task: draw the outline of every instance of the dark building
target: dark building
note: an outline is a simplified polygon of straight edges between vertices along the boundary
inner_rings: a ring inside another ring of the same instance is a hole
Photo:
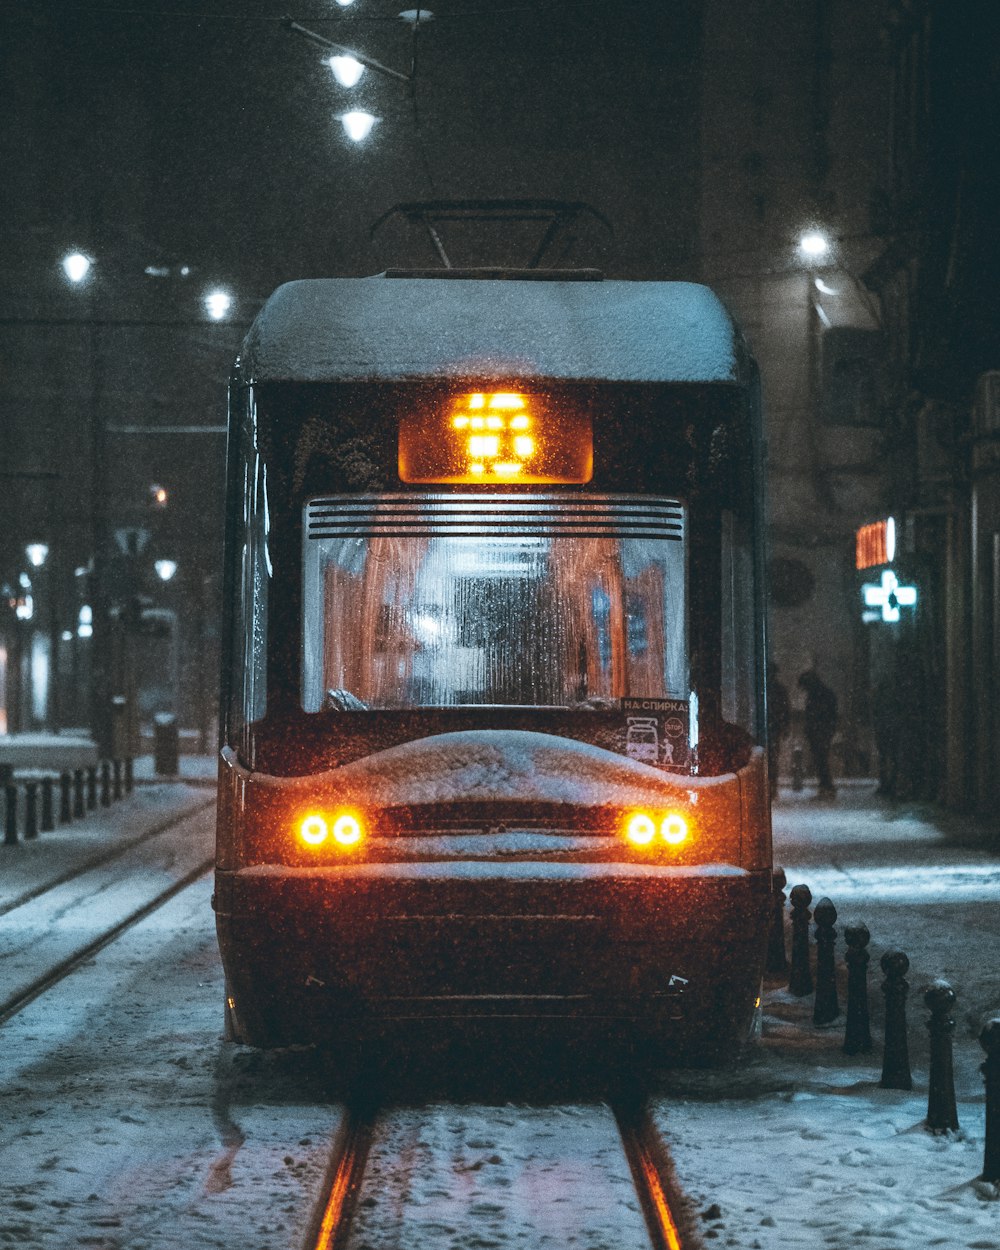
[[[1000,797],[1000,255],[995,238],[1000,189],[1000,7],[990,3],[949,4],[941,0],[894,0],[886,27],[892,79],[887,165],[873,204],[873,228],[887,243],[863,277],[881,301],[887,352],[883,399],[886,421],[884,452],[889,475],[891,509],[901,521],[902,559],[920,595],[910,628],[901,631],[893,657],[896,675],[908,686],[912,791],[995,815]]]

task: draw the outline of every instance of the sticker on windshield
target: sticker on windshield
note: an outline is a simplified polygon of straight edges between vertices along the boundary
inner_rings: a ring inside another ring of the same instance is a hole
[[[623,752],[628,758],[656,767],[673,770],[686,770],[689,764],[688,729],[689,712],[687,700],[625,698],[620,701],[625,720]]]

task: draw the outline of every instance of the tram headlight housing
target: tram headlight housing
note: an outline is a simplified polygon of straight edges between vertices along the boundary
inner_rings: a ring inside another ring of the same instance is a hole
[[[341,810],[333,813],[309,812],[298,823],[297,832],[300,842],[310,849],[317,850],[326,846],[345,851],[351,850],[359,846],[364,839],[365,831],[361,820],[354,812]]]
[[[684,816],[676,812],[671,812],[666,814],[661,822],[660,831],[662,838],[669,846],[680,846],[688,839],[688,822]]]
[[[665,843],[676,850],[689,840],[690,830],[688,818],[677,810],[658,813],[644,812],[632,812],[626,816],[624,827],[625,837],[632,845],[644,849],[654,849],[659,842]]]

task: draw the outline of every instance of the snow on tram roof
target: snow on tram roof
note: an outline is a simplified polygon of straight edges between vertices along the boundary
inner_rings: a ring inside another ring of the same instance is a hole
[[[241,366],[245,381],[397,381],[478,376],[521,382],[534,378],[647,383],[742,382],[744,354],[738,332],[722,303],[709,288],[688,282],[487,280],[455,278],[446,281],[412,277],[298,280],[278,287],[261,310],[242,345]]]

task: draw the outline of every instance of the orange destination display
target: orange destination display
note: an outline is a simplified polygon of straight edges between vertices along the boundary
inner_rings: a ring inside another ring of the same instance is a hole
[[[593,469],[592,429],[589,413],[561,411],[543,395],[508,392],[474,392],[451,397],[435,409],[407,414],[400,421],[398,464],[400,480],[410,483],[471,484],[583,484],[591,480]]]

